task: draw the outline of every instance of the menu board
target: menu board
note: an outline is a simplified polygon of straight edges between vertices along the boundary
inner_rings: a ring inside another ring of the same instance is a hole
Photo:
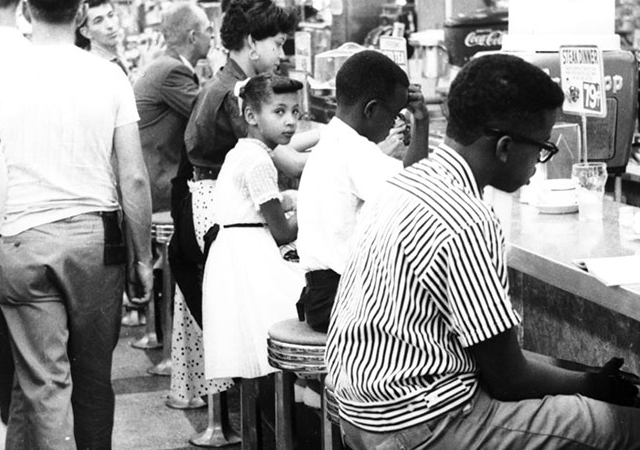
[[[604,82],[602,52],[597,46],[584,46],[561,46],[559,51],[560,61],[561,85],[565,95],[563,110],[566,114],[572,114],[605,118],[607,113]]]
[[[379,45],[380,51],[395,62],[408,74],[408,64],[406,42],[405,38],[392,36],[380,36]]]

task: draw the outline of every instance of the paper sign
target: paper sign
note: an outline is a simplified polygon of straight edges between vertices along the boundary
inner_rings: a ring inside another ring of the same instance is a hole
[[[306,31],[297,31],[294,36],[295,48],[295,69],[305,73],[310,74],[312,69],[311,52],[311,33]]]
[[[408,74],[408,63],[407,54],[406,39],[401,37],[385,36],[380,36],[379,43],[381,52],[387,56],[395,62]]]
[[[565,95],[563,110],[566,114],[571,114],[598,117],[607,117],[603,68],[602,51],[596,46],[560,46],[560,52],[561,85]]]

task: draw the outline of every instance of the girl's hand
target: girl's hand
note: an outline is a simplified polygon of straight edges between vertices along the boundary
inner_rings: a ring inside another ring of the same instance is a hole
[[[297,191],[293,189],[289,189],[281,192],[282,198],[282,206],[285,213],[297,210]]]

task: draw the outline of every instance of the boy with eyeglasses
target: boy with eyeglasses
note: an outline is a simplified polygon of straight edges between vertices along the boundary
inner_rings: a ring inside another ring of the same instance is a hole
[[[445,141],[426,159],[399,173],[386,183],[378,198],[366,205],[339,290],[328,335],[326,360],[340,408],[342,429],[352,450],[376,448],[480,449],[501,450],[524,449],[640,449],[640,417],[635,376],[620,371],[623,361],[615,357],[601,368],[567,369],[551,363],[548,358],[520,350],[516,331],[521,319],[510,303],[504,238],[498,218],[482,197],[486,185],[511,193],[530,181],[538,161],[546,161],[557,149],[547,142],[564,98],[561,88],[542,70],[513,55],[496,54],[476,58],[463,67],[451,86],[448,97],[448,121]]]

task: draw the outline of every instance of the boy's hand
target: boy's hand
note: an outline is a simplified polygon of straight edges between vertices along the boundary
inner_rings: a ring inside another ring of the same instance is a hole
[[[428,120],[429,116],[424,97],[421,91],[421,87],[416,84],[410,84],[409,89],[407,105],[407,109],[412,112],[413,115],[416,120]]]

